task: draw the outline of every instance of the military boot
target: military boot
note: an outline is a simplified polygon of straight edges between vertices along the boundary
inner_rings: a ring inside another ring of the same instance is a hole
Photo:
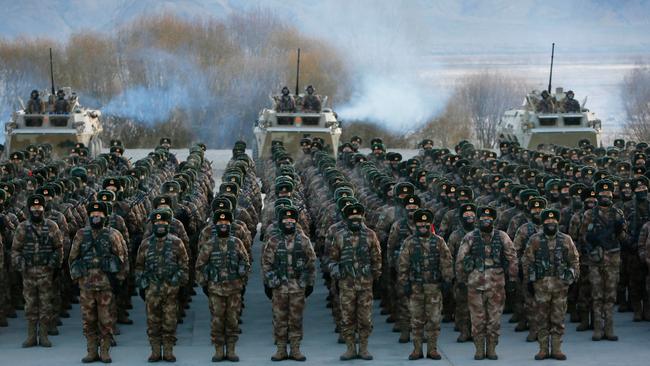
[[[613,318],[612,317],[608,317],[605,322],[604,334],[604,338],[607,340],[612,341],[618,341],[618,336],[615,335],[614,330]]]
[[[475,352],[474,359],[477,360],[481,360],[485,359],[486,354],[485,353],[485,338],[483,337],[474,337]]]
[[[498,338],[496,337],[488,337],[487,342],[486,353],[486,357],[490,360],[497,360],[498,358],[497,354],[496,353],[496,347],[498,343]]]
[[[160,361],[162,357],[161,354],[161,342],[158,340],[152,340],[150,341],[151,347],[151,353],[149,357],[148,358],[148,362],[156,362]]]
[[[163,360],[167,362],[175,362],[176,358],[173,352],[174,343],[171,341],[164,341],[163,344]]]
[[[566,360],[567,358],[565,354],[561,351],[561,345],[562,341],[560,335],[553,335],[551,341],[551,357],[557,360]]]
[[[650,321],[650,305],[648,300],[645,300],[644,303],[643,317],[645,321]],[[650,292],[649,290],[648,292]]]
[[[224,360],[225,360],[224,345],[225,344],[216,344],[215,347],[215,353],[212,358],[212,362],[220,362]]]
[[[271,356],[271,360],[274,361],[281,361],[285,360],[289,357],[288,356],[286,348],[286,343],[282,342],[278,342],[277,345],[277,349],[275,354]]]
[[[410,333],[408,327],[401,327],[400,338],[399,336],[398,342],[401,343],[406,343],[410,342]]]
[[[514,330],[516,331],[514,332],[521,332],[529,330],[529,327],[525,319],[522,318],[524,317],[521,317],[517,325]]]
[[[460,331],[460,335],[457,338],[457,342],[459,343],[463,343],[471,340],[472,338],[470,334],[470,332],[465,326],[461,326],[460,328],[459,326]]]
[[[300,342],[298,341],[291,341],[290,344],[290,352],[289,359],[302,362],[302,361],[306,361],[306,357],[301,353],[300,348]]]
[[[351,339],[347,339],[345,343],[347,348],[345,352],[340,356],[340,360],[343,361],[351,360],[357,358],[357,353],[355,344],[353,340]]]
[[[358,355],[360,359],[367,360],[372,360],[373,356],[369,353],[368,348],[368,339],[366,338],[362,338],[364,339],[360,339],[359,346],[359,351]]]
[[[435,360],[440,360],[442,356],[438,353],[437,348],[437,337],[431,337],[428,339],[427,346],[427,358],[429,358]]]
[[[538,342],[540,347],[539,351],[534,357],[535,360],[543,360],[549,357],[549,338],[546,336],[542,337],[539,337]]]
[[[527,342],[534,342],[537,340],[538,336],[537,331],[536,331],[531,328],[530,330],[529,328],[529,332],[526,339]]]
[[[8,323],[7,318],[2,310],[0,310],[0,327],[7,327],[8,325]]]
[[[581,311],[579,315],[580,319],[580,324],[576,327],[576,331],[580,332],[589,330],[589,323],[590,313],[587,311]]]
[[[37,344],[36,331],[37,323],[34,321],[30,321],[28,322],[27,331],[28,334],[26,340],[22,343],[22,347],[24,348],[31,347],[35,346]]]
[[[413,350],[409,356],[408,357],[409,360],[416,360],[421,359],[425,356],[423,356],[422,344],[422,340],[418,339],[414,339],[413,342],[413,346],[414,346]]]
[[[129,316],[128,312],[124,311],[120,311],[118,314],[117,324],[122,324],[129,325],[133,324],[133,320],[130,319]]]
[[[98,348],[98,344],[96,340],[88,340],[87,345],[87,355],[83,358],[82,359],[82,363],[91,363],[95,362],[99,360]]]
[[[57,327],[57,323],[56,321],[52,321],[49,326],[47,332],[48,335],[53,336],[59,335],[59,331]]]
[[[237,362],[239,361],[239,357],[236,353],[235,348],[235,343],[233,342],[228,342],[226,348],[226,357],[229,361],[233,362]]]
[[[99,356],[102,363],[111,363],[112,361],[109,351],[110,351],[111,342],[110,337],[106,337],[106,338],[101,339]]]
[[[639,300],[640,301],[636,301],[632,302],[633,316],[633,320],[634,322],[638,322],[643,321],[643,311],[641,301]]]
[[[602,320],[599,318],[594,318],[593,330],[592,341],[598,341],[602,340],[603,336],[603,327]]]
[[[52,345],[49,339],[48,338],[48,332],[49,328],[48,326],[43,324],[39,324],[38,335],[38,342],[41,347],[52,347]]]

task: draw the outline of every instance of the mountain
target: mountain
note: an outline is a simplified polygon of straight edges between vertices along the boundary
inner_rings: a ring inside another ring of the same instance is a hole
[[[109,32],[144,15],[165,12],[188,18],[212,16],[218,18],[236,12],[254,9],[269,9],[281,18],[307,32],[336,41],[345,41],[348,35],[363,31],[393,33],[396,29],[407,33],[409,39],[421,42],[422,48],[436,52],[490,52],[495,50],[526,51],[554,42],[565,42],[565,47],[583,51],[618,51],[647,52],[650,48],[650,40],[646,37],[650,32],[650,1],[646,0],[437,0],[384,1],[306,0],[297,1],[285,0],[77,0],[0,0],[3,11],[0,15],[0,35],[8,39],[19,36],[36,37],[49,37],[64,40],[72,33],[87,30]]]

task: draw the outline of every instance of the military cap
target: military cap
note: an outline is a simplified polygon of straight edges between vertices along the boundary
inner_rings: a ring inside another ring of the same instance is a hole
[[[164,221],[171,222],[173,214],[169,211],[171,210],[157,209],[151,212],[149,219],[153,222],[158,221]]]
[[[108,188],[106,187],[112,186],[116,187],[118,190],[122,187],[122,183],[120,179],[116,177],[108,177],[103,180],[102,185],[103,188]]]
[[[405,207],[411,205],[417,205],[419,208],[421,205],[421,201],[420,197],[414,194],[412,194],[405,196],[402,200],[402,205]]]
[[[421,147],[424,147],[426,145],[432,145],[434,144],[432,140],[430,139],[423,139],[420,144]]]
[[[382,144],[383,146],[383,140],[380,138],[376,137],[376,138],[371,139],[370,144],[371,145],[378,144]]]
[[[24,160],[24,156],[23,152],[19,151],[15,151],[17,152],[13,152],[10,156],[10,159],[13,160]]]
[[[154,198],[152,203],[154,208],[158,208],[160,206],[165,205],[172,206],[172,200],[170,196],[166,195],[159,195]]]
[[[594,186],[594,190],[598,193],[605,192],[607,191],[612,192],[614,187],[614,184],[611,180],[607,179],[602,179],[597,182]]]
[[[291,206],[285,206],[287,207],[283,207],[279,210],[278,217],[278,221],[280,222],[285,219],[293,219],[297,220],[298,218],[298,211],[295,207]]]
[[[122,141],[118,139],[112,139],[109,144],[111,147],[116,146],[122,146]]]
[[[349,218],[352,216],[359,215],[363,217],[365,213],[365,209],[363,205],[359,203],[355,203],[344,207],[343,212],[344,217]]]
[[[457,188],[457,194],[459,199],[461,198],[465,198],[470,201],[474,199],[474,193],[472,189],[470,187],[466,186],[462,186]]]
[[[27,203],[27,207],[36,206],[41,205],[39,206],[44,206],[45,204],[45,199],[43,195],[39,194],[33,194],[28,198]]]
[[[109,209],[106,202],[100,201],[95,201],[90,203],[89,203],[86,208],[86,209],[88,213],[89,214],[93,212],[100,212],[107,216],[109,215]]]
[[[227,198],[222,196],[222,197],[215,197],[211,203],[211,207],[212,211],[223,210],[228,210],[228,211],[232,210],[232,205],[231,201]],[[275,203],[277,204],[278,199]]]
[[[167,144],[171,145],[172,143],[171,139],[168,137],[162,137],[159,141],[159,143],[160,145]]]
[[[473,203],[465,203],[460,205],[460,209],[459,212],[460,216],[464,216],[462,215],[466,212],[471,212],[476,213],[477,209],[477,206]]]
[[[359,202],[358,201],[355,197],[348,196],[350,197],[341,197],[336,200],[336,205],[338,210],[341,211],[348,205]]]
[[[559,210],[555,209],[545,209],[540,215],[543,222],[550,219],[553,220],[559,221],[560,219],[560,214]]]
[[[45,186],[46,187],[42,187],[36,190],[36,194],[39,194],[44,196],[45,197],[54,197],[56,196],[56,192],[49,187]]]
[[[446,191],[445,189],[447,195],[456,195],[457,191],[457,189],[456,185],[452,184],[448,184],[446,187]]]
[[[508,141],[501,141],[499,146],[502,147],[510,147],[510,142]]]
[[[408,182],[401,182],[394,185],[394,192],[395,196],[397,196],[401,194],[405,194],[409,195],[410,194],[414,194],[415,190],[415,189],[414,185]]]
[[[645,174],[647,170],[645,166],[635,166],[632,171],[634,175],[643,175]]]
[[[290,181],[286,180],[278,182],[275,185],[275,192],[276,194],[282,192],[292,192],[294,188],[294,184]]]
[[[98,201],[99,200],[105,202],[111,202],[115,201],[116,198],[115,193],[109,190],[100,190],[97,194]]]
[[[413,215],[413,219],[415,223],[433,223],[434,217],[434,215],[432,211],[428,209],[419,209],[415,211]]]
[[[223,182],[219,187],[219,193],[231,193],[237,195],[239,194],[239,186],[237,183],[233,182]]]
[[[351,138],[351,142],[359,142],[357,143],[361,144],[363,140],[362,139],[362,138],[356,135]]]
[[[118,153],[123,154],[124,152],[124,148],[121,146],[111,146],[110,151],[110,153]]]
[[[389,152],[386,156],[385,160],[392,162],[398,162],[402,161],[402,155],[399,153],[393,152]]]
[[[573,196],[574,195],[578,195],[582,197],[584,200],[584,194],[585,192],[588,188],[585,184],[581,183],[575,183],[570,186],[569,190],[569,194]]]
[[[181,184],[179,181],[173,180],[172,181],[168,181],[163,183],[161,191],[163,192],[161,193],[180,193],[181,191]]]
[[[213,222],[224,221],[232,222],[233,220],[233,215],[231,210],[219,209],[214,211],[212,216]]]
[[[634,178],[633,183],[634,187],[632,188],[635,188],[643,186],[650,189],[650,179],[644,175],[642,176],[641,176]]]
[[[524,189],[519,192],[519,197],[522,202],[522,203],[527,201],[528,200],[532,197],[537,196],[539,196],[539,192],[537,190],[533,189]]]
[[[477,217],[485,217],[485,216],[493,218],[495,221],[497,218],[497,211],[493,207],[485,206],[481,206],[483,207],[478,207],[477,212]]]
[[[302,146],[311,145],[312,140],[309,138],[305,137],[300,140],[300,145]]]
[[[533,197],[528,201],[527,206],[528,210],[536,209],[540,208],[542,209],[546,208],[547,202],[546,198],[540,197]]]
[[[625,140],[623,139],[615,139],[613,145],[618,148],[622,149],[625,148]]]

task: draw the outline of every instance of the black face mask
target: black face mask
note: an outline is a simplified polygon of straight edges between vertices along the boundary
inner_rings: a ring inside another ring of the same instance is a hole
[[[158,238],[166,236],[169,232],[169,225],[167,224],[154,224],[153,227],[154,232],[155,236],[160,237]]]
[[[536,214],[531,214],[532,220],[532,222],[536,225],[540,225],[542,222],[541,218],[540,213],[534,213]]]
[[[561,194],[561,202],[563,205],[567,205],[571,203],[571,197],[567,194]]]
[[[572,208],[575,210],[579,210],[583,208],[584,206],[584,204],[581,198],[579,197],[572,199]]]
[[[549,194],[549,198],[551,202],[558,202],[560,198],[560,193],[558,192],[550,192]]]
[[[417,226],[416,231],[417,236],[422,237],[428,237],[430,234],[430,228],[427,226]]]
[[[220,237],[228,237],[230,234],[230,225],[228,224],[217,224],[217,236]]]
[[[461,219],[461,222],[463,227],[466,231],[470,231],[474,229],[475,227],[475,217],[465,217]]]
[[[637,200],[642,201],[643,201],[647,200],[648,196],[648,192],[647,190],[645,191],[635,192],[635,196]]]
[[[604,196],[599,196],[597,200],[598,200],[598,205],[602,207],[610,207],[612,204],[612,200],[610,197]]]
[[[350,230],[354,232],[358,232],[361,230],[362,224],[361,220],[349,220],[348,222],[348,226]]]
[[[33,222],[39,223],[43,221],[44,215],[44,211],[36,210],[30,210],[29,212],[30,216],[30,220]]]
[[[487,233],[491,232],[493,230],[493,226],[494,220],[492,219],[484,219],[479,221],[479,228],[482,232]]]
[[[558,228],[556,223],[548,223],[543,225],[543,230],[546,236],[552,236],[556,235]]]
[[[281,223],[281,228],[284,234],[291,235],[295,233],[296,231],[296,223],[292,222],[288,222],[286,223]]]
[[[91,216],[89,222],[90,220],[90,226],[94,229],[100,229],[104,227],[105,222],[105,218],[97,216]]]

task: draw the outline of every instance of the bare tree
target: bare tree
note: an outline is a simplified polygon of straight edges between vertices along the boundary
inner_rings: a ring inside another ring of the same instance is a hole
[[[650,141],[650,67],[647,65],[639,65],[633,69],[625,76],[621,87],[623,102],[627,117],[627,121],[624,124],[625,129],[631,138],[641,141]]]

